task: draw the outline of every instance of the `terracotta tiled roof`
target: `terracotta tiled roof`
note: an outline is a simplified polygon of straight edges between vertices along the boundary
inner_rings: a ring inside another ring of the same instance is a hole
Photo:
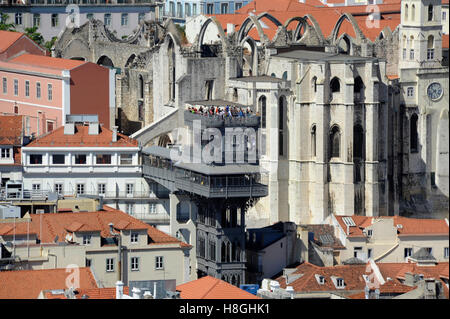
[[[378,218],[389,219],[393,219],[393,227],[397,227],[397,225],[401,225],[401,228],[398,228],[398,236],[420,235],[449,235],[449,227],[447,223],[444,219],[421,219],[396,216],[369,217],[353,215],[354,216],[335,216],[338,222],[344,231],[347,232],[347,227],[343,220],[344,217],[348,217],[352,218],[356,226],[352,227],[349,227],[349,237],[362,237],[364,228],[372,224],[372,220]]]
[[[24,34],[20,32],[5,31],[1,30],[0,30],[0,53],[4,52],[7,49],[14,43],[21,38]]]
[[[100,232],[100,235],[104,238],[112,237],[108,224],[112,223],[115,225],[119,225],[125,221],[128,222],[126,229],[141,230],[147,229],[147,233],[149,237],[149,245],[172,244],[177,244],[181,247],[192,247],[171,236],[121,211],[108,208],[107,210],[94,212],[60,213],[51,213],[39,215],[31,215],[31,220],[28,228],[28,222],[23,221],[15,223],[15,231],[14,228],[14,223],[2,223],[0,227],[0,236],[10,236],[14,234],[18,235],[35,234],[40,239],[42,243],[54,243],[56,238],[56,242],[64,242],[67,234],[75,231],[85,231]],[[42,234],[40,236],[40,219],[42,215]]]
[[[109,287],[107,288],[90,288],[86,289],[82,288],[75,290],[75,299],[83,299],[83,297],[90,299],[116,299],[116,287]],[[63,291],[44,291],[44,299],[67,299]],[[125,286],[123,288],[123,292],[125,295],[129,295],[129,287]]]
[[[181,299],[260,299],[260,298],[228,283],[219,279],[210,276],[206,276],[199,279],[182,284],[177,286],[175,290],[180,291],[180,295]]]
[[[316,225],[305,225],[306,229],[314,234],[314,241],[322,247],[329,247],[335,249],[345,249],[340,240],[334,236],[334,228],[332,225],[322,224],[318,224]]]
[[[295,271],[288,276],[295,279],[286,285],[286,279],[283,275],[276,279],[280,284],[281,289],[287,286],[292,286],[296,292],[343,291],[356,291],[360,290],[363,291],[366,285],[362,275],[367,275],[372,271],[367,272],[367,264],[361,265],[340,265],[329,267],[321,267],[305,262],[298,266]],[[419,266],[415,263],[376,263],[386,283],[380,286],[380,291],[386,293],[404,293],[413,290],[403,284],[400,280],[404,278],[406,272],[417,274],[423,274],[425,278],[434,278],[440,281],[441,274],[448,275],[449,269],[449,263],[438,263],[434,266]],[[331,276],[339,277],[344,279],[345,289],[337,289],[331,279]],[[324,276],[325,280],[324,284],[319,284],[316,278],[316,275]],[[448,288],[444,285],[444,292],[448,298]],[[294,277],[299,274],[303,274],[298,279]],[[356,296],[362,296],[359,292]]]
[[[8,145],[21,146],[21,140],[23,121],[23,115],[2,115],[0,118],[0,145]]]
[[[59,58],[30,54],[22,54],[17,57],[10,60],[9,62],[16,64],[20,64],[28,66],[42,67],[47,68],[59,70],[70,70],[80,66],[89,62],[84,61]]]
[[[34,270],[4,271],[0,272],[0,299],[36,299],[39,295],[41,291],[45,290],[68,289],[66,285],[66,281],[68,274],[65,268],[60,269]],[[88,289],[98,287],[90,268],[79,268],[80,281],[79,281],[81,288]]]
[[[27,147],[78,147],[137,147],[138,143],[137,140],[132,139],[122,134],[117,133],[117,141],[112,143],[112,138],[113,132],[107,128],[102,126],[98,135],[90,135],[88,126],[79,124],[81,125],[76,125],[76,130],[74,135],[68,135],[64,134],[64,125],[47,134],[37,138],[37,139],[27,145]]]

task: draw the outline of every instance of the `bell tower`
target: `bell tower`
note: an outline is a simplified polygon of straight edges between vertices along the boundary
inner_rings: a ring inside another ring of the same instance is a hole
[[[442,53],[441,0],[407,0],[401,2],[401,22],[399,36],[399,69],[422,68],[430,68],[441,67]]]

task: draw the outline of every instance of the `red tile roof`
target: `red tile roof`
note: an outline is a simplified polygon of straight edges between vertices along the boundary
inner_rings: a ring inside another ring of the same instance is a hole
[[[305,262],[295,268],[297,269],[289,276],[301,274],[303,275],[286,285],[286,279],[283,275],[276,279],[280,284],[281,289],[291,285],[296,292],[343,291],[351,291],[364,290],[366,283],[362,275],[368,275],[372,271],[365,265],[340,265],[329,267],[321,267]],[[405,273],[410,272],[416,274],[423,274],[425,278],[434,278],[438,280],[449,273],[449,262],[439,263],[433,266],[419,266],[415,263],[376,263],[386,283],[380,286],[381,293],[404,293],[414,289],[401,283],[400,279],[404,279]],[[344,279],[345,289],[337,289],[331,279],[331,276],[339,277]],[[317,274],[325,277],[325,284],[319,284],[315,276]],[[448,299],[448,288],[444,285],[444,292]],[[364,294],[359,293],[355,295],[364,297]]]
[[[22,54],[17,57],[10,60],[9,62],[16,64],[21,64],[27,66],[41,67],[59,70],[70,70],[80,66],[89,62],[84,61],[59,58],[30,54]]]
[[[372,220],[379,218],[388,219],[393,219],[393,227],[397,227],[397,225],[401,225],[401,228],[398,228],[398,236],[423,235],[431,235],[435,236],[440,235],[449,235],[449,227],[445,219],[421,219],[398,216],[393,216],[371,217],[352,215],[354,216],[334,216],[347,235],[347,227],[342,219],[345,217],[351,217],[356,226],[349,227],[349,233],[348,237],[364,237],[363,229],[372,224]]]
[[[21,32],[17,32],[0,30],[0,53],[2,53],[23,36],[25,35]]]
[[[117,132],[117,142],[112,142],[113,131],[101,125],[100,131],[98,135],[89,135],[89,127],[85,125],[80,124],[76,126],[75,134],[71,135],[64,134],[64,125],[47,134],[37,138],[37,139],[27,145],[27,147],[78,147],[138,147],[138,141],[130,138]]]
[[[180,291],[180,295],[181,299],[260,299],[260,298],[239,288],[219,279],[210,276],[206,276],[199,279],[182,284],[177,286],[175,290]]]
[[[102,288],[76,289],[75,294],[75,299],[83,299],[83,296],[85,296],[89,299],[116,299],[116,287],[109,287],[107,288]],[[58,292],[45,291],[44,294],[45,299],[67,299],[63,292],[58,293]],[[123,292],[125,295],[129,295],[129,287],[125,286],[123,288]]]
[[[181,247],[191,247],[191,246],[121,211],[110,208],[105,206],[106,210],[102,211],[92,212],[62,213],[51,213],[39,215],[32,214],[29,228],[28,222],[24,221],[16,222],[14,227],[14,223],[10,222],[0,224],[0,236],[10,236],[14,234],[19,235],[34,234],[40,239],[42,243],[54,243],[57,236],[56,242],[64,242],[67,234],[78,231],[86,231],[99,232],[103,238],[113,237],[110,233],[108,224],[121,225],[126,221],[127,225],[125,229],[142,230],[147,229],[147,233],[149,237],[149,245],[172,244],[177,244]],[[40,234],[40,219],[42,216],[42,234]]]
[[[66,280],[69,274],[64,267],[63,269],[32,270],[4,271],[0,272],[0,299],[36,299],[39,295],[41,291],[46,290],[66,289],[71,288],[66,286]],[[98,287],[90,268],[79,268],[80,282],[79,280],[80,287],[85,289],[96,288]]]
[[[0,115],[0,145],[8,145],[21,146],[21,138],[23,126],[23,115]]]

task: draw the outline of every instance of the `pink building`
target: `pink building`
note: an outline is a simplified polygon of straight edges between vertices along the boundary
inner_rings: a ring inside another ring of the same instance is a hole
[[[27,37],[22,34],[15,32],[0,31],[0,115],[25,115],[25,135],[34,134],[38,136],[51,131],[65,123],[65,116],[69,114],[97,114],[100,122],[104,127],[109,128],[114,125],[115,107],[115,70],[109,69],[90,62],[57,58],[46,56],[44,51]]]
[[[114,96],[114,71],[90,62],[64,59],[27,54],[23,54],[6,62],[0,60],[0,77],[1,81],[0,100],[0,114],[18,114],[26,116],[26,135],[34,133],[38,136],[53,130],[65,123],[65,115],[70,114],[98,114],[100,122],[106,127],[110,128],[111,116],[115,114],[109,110],[114,110],[115,105]]]

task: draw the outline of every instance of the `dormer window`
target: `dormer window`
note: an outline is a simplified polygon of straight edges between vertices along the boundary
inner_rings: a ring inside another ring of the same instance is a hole
[[[373,235],[373,231],[374,230],[370,229],[368,230],[367,231],[367,237],[372,237]]]
[[[344,288],[345,284],[344,283],[344,279],[342,278],[337,278],[336,281],[336,287],[339,288]]]
[[[89,235],[83,235],[83,245],[90,245],[91,243],[91,237],[93,236]]]
[[[324,285],[325,283],[325,277],[321,275],[315,274],[316,279],[319,285]]]
[[[140,234],[136,233],[131,233],[131,235],[130,242],[133,243],[138,243],[138,235]]]

